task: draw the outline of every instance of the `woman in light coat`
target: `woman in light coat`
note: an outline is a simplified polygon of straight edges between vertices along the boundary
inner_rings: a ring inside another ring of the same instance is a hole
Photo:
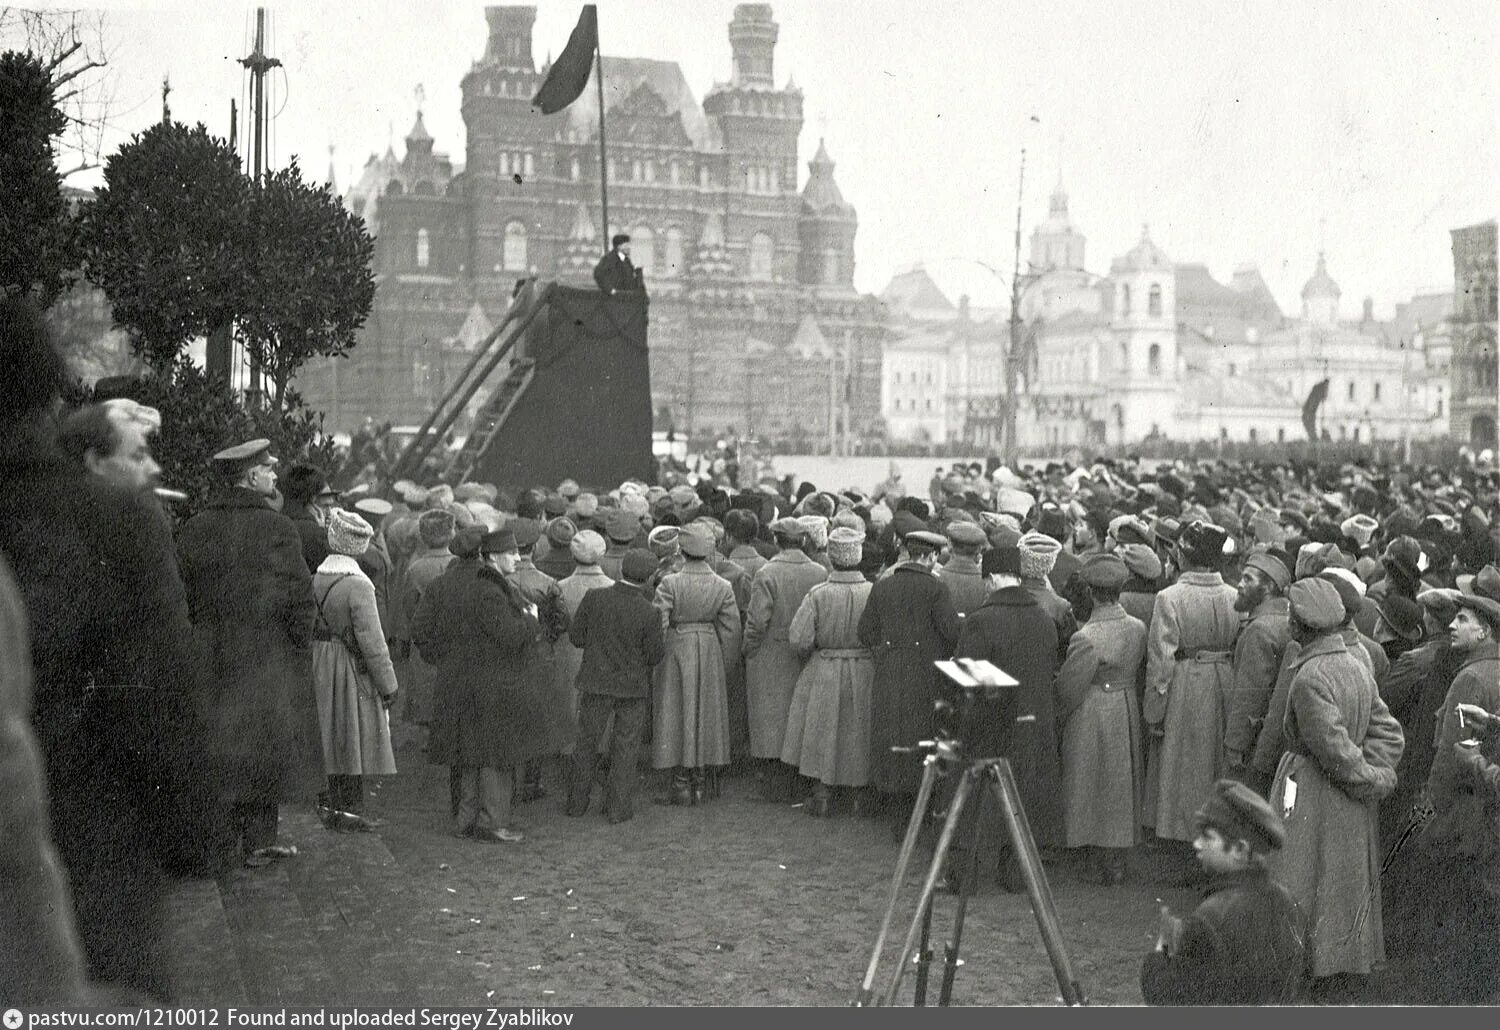
[[[872,653],[858,638],[858,626],[872,587],[860,571],[864,533],[840,526],[830,534],[828,552],[833,569],[828,580],[813,587],[802,601],[789,629],[789,643],[803,655],[812,657],[802,669],[792,697],[781,760],[817,782],[804,812],[817,817],[829,815],[833,788],[862,788],[869,784],[871,713],[874,666]]]
[[[335,509],[330,515],[327,532],[330,551],[313,576],[313,595],[317,609],[312,648],[314,687],[328,787],[325,803],[319,803],[326,825],[336,829],[368,830],[380,826],[382,821],[365,817],[363,776],[396,774],[387,713],[397,696],[398,684],[377,609],[374,586],[354,558],[368,548],[373,531],[359,516]]]
[[[1272,876],[1288,890],[1306,918],[1308,973],[1315,981],[1338,974],[1367,974],[1384,961],[1377,816],[1379,801],[1395,789],[1395,767],[1404,745],[1401,727],[1385,706],[1367,669],[1352,656],[1337,631],[1345,612],[1334,586],[1316,576],[1295,582],[1289,590],[1292,635],[1299,645],[1283,728],[1284,750],[1269,797],[1274,810],[1283,817],[1286,830],[1285,846],[1268,863]]]

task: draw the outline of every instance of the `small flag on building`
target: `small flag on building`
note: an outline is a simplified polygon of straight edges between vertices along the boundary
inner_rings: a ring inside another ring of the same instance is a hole
[[[1329,379],[1325,378],[1313,386],[1303,406],[1302,413],[1302,420],[1310,441],[1316,442],[1318,438],[1316,427],[1316,417],[1318,409],[1327,397],[1330,383]]]
[[[543,114],[550,115],[567,107],[578,99],[588,83],[598,42],[597,5],[588,4],[583,6],[579,19],[562,53],[552,65],[546,78],[531,103]]]

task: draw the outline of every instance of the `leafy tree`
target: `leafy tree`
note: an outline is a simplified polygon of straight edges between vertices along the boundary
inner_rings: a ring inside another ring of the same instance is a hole
[[[159,374],[171,371],[188,342],[228,324],[250,304],[245,232],[251,200],[249,180],[240,172],[238,157],[224,140],[210,135],[202,123],[191,129],[179,123],[159,123],[135,136],[105,163],[105,184],[82,216],[87,276],[109,296],[116,324],[129,332],[132,346]]]
[[[376,283],[370,269],[374,245],[360,218],[349,212],[326,187],[305,182],[295,157],[287,168],[268,175],[254,192],[249,210],[252,246],[246,271],[256,289],[245,291],[250,305],[238,313],[238,332],[249,353],[258,361],[274,389],[271,396],[279,406],[285,403],[294,372],[313,357],[342,357],[356,344],[356,334],[372,307]]]
[[[0,56],[0,290],[9,295],[30,294],[45,309],[69,286],[79,259],[74,220],[61,193],[61,179],[53,159],[52,141],[62,133],[68,120],[55,101],[52,77],[38,57],[9,50]]]

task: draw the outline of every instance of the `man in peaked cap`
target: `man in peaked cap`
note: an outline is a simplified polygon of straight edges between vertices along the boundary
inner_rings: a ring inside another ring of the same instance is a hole
[[[1303,969],[1305,926],[1290,895],[1267,874],[1266,857],[1282,848],[1287,833],[1282,820],[1265,800],[1243,784],[1222,778],[1196,814],[1198,829],[1195,849],[1199,862],[1214,879],[1209,895],[1188,918],[1176,919],[1163,907],[1159,941],[1143,963],[1141,974],[1142,998],[1150,1005],[1286,1005],[1298,1001]]]
[[[948,526],[948,538],[951,543],[951,553],[947,563],[938,567],[937,575],[948,587],[956,609],[961,615],[966,616],[981,606],[989,593],[988,585],[981,570],[980,559],[988,540],[983,530],[971,522],[955,521]]]
[[[214,458],[226,488],[183,525],[178,538],[180,565],[195,634],[209,659],[208,677],[219,686],[213,715],[230,772],[226,799],[233,804],[233,832],[246,864],[256,868],[297,853],[294,846],[277,842],[278,802],[310,797],[322,784],[321,754],[316,751],[316,713],[311,704],[311,669],[308,654],[314,611],[310,572],[303,558],[301,541],[291,520],[268,507],[277,479],[269,442],[261,438],[220,452]],[[295,742],[304,738],[309,747],[303,754]]]

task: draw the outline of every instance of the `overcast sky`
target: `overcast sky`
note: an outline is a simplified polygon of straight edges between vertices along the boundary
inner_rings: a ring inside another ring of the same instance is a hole
[[[1023,225],[1028,237],[1061,173],[1075,223],[1088,238],[1088,268],[1099,273],[1138,240],[1143,225],[1175,261],[1202,261],[1223,282],[1242,261],[1258,264],[1285,311],[1293,313],[1322,246],[1350,317],[1369,294],[1381,315],[1419,290],[1452,287],[1449,229],[1500,214],[1500,45],[1500,7],[1491,0],[1329,0],[1125,2],[961,0],[784,0],[773,5],[780,30],[775,72],[778,87],[792,74],[805,95],[802,170],[825,136],[843,195],[859,209],[856,286],[878,292],[896,271],[922,260],[945,287],[990,304],[1008,290],[972,260],[1010,274],[1020,149],[1027,147]],[[392,137],[400,154],[422,84],[426,123],[441,149],[464,161],[459,80],[486,46],[485,4],[466,0],[273,4],[271,52],[286,66],[272,81],[275,163],[298,154],[306,171],[325,177],[332,143],[339,188]],[[115,90],[109,150],[160,117],[160,79],[170,74],[172,115],[227,136],[230,99],[244,96],[240,57],[249,52],[254,7],[208,0],[191,4],[105,2]],[[704,0],[607,0],[599,5],[603,53],[677,60],[698,97],[731,73],[727,28],[734,4]],[[533,37],[537,60],[562,49],[581,5],[542,0]],[[95,185],[98,172],[74,176],[73,185]]]

